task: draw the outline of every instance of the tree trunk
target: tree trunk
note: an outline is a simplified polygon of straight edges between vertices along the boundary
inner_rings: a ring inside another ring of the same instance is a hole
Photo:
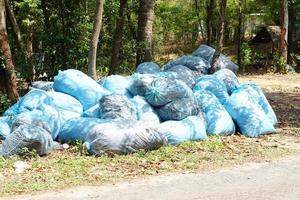
[[[140,0],[140,3],[138,13],[138,20],[137,41],[137,49],[136,66],[143,62],[150,61],[152,60],[152,29],[154,16],[154,12],[155,0]]]
[[[96,8],[94,18],[93,30],[90,42],[90,47],[88,59],[88,75],[94,79],[96,80],[97,78],[96,63],[97,53],[97,49],[99,38],[101,28],[102,24],[103,8],[105,1],[106,0],[97,0],[96,3]]]
[[[0,0],[0,46],[2,50],[6,65],[4,69],[5,81],[6,85],[5,86],[6,92],[10,100],[14,102],[16,102],[19,98],[18,91],[17,93],[16,79],[15,66],[14,66],[11,52],[8,40],[7,33],[6,25],[5,6],[5,2],[4,0]]]
[[[120,62],[119,55],[120,57],[121,40],[122,42],[123,31],[126,18],[126,16],[127,0],[120,0],[119,18],[118,19],[116,25],[113,41],[112,52],[111,63],[109,71],[109,75],[114,74],[116,71],[116,69]]]
[[[48,30],[46,29],[50,28],[50,20],[49,22],[50,17],[49,6],[49,1],[47,0],[41,0],[41,4],[44,20],[44,30]]]
[[[62,69],[67,69],[68,55],[66,41],[67,37],[66,34],[66,30],[65,15],[64,3],[63,0],[57,0],[59,15],[60,20],[61,18],[61,24],[62,38],[63,36],[61,47],[61,51],[62,65]]]
[[[280,23],[281,27],[280,44],[280,52],[279,52],[281,56],[285,59],[285,62],[287,62],[288,52],[288,20],[289,22],[288,13],[288,0],[280,0]]]
[[[242,0],[239,0],[238,3],[238,20],[237,37],[237,58],[238,66],[241,67],[242,61],[241,49],[242,39],[242,17],[243,19],[242,10]],[[243,72],[245,71],[243,65]]]
[[[10,4],[9,0],[4,0],[5,2],[5,6],[6,12],[9,18],[12,25],[12,28],[16,36],[16,38],[20,46],[23,50],[26,50],[23,39],[22,38],[21,32],[15,16],[12,8]]]
[[[200,13],[200,6],[198,0],[194,0],[195,4],[195,8],[198,20],[198,23],[201,34],[202,39],[204,39],[204,35],[202,23]]]
[[[215,6],[215,0],[209,0],[209,2],[208,2],[206,7],[207,9],[207,20],[206,24],[207,28],[206,27],[207,31],[207,45],[211,46],[212,44],[212,33],[213,35],[212,26],[213,26],[212,23],[213,10]]]
[[[218,70],[218,63],[220,55],[223,49],[223,43],[225,23],[225,15],[227,0],[220,0],[220,9],[219,13],[220,17],[220,22],[219,31],[217,35],[218,40],[218,44],[212,60],[211,67],[209,71],[211,73],[213,73]]]

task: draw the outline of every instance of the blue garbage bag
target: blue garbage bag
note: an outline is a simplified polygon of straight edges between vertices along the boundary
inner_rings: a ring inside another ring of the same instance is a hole
[[[249,137],[256,137],[260,135],[267,134],[275,132],[275,129],[272,123],[259,104],[255,100],[248,91],[242,88],[239,88],[233,92],[226,106],[226,109],[237,124],[242,134]]]
[[[81,114],[83,111],[83,107],[79,101],[73,97],[67,94],[59,92],[52,91],[47,93],[51,98],[52,96],[53,102],[54,104],[57,109],[61,110],[65,110]]]
[[[207,74],[208,73],[208,69],[211,67],[210,64],[207,60],[200,58],[202,57],[188,56],[183,56],[173,60],[169,61],[164,67],[164,70],[167,71],[174,66],[178,65],[182,65],[187,67],[193,71],[203,74]]]
[[[182,98],[173,101],[163,106],[156,109],[157,112],[159,116],[162,121],[173,120],[181,120],[189,116],[197,115],[199,113],[200,109],[196,100],[194,99],[196,98]]]
[[[151,127],[156,127],[160,124],[160,120],[154,109],[151,106],[146,100],[144,97],[138,96],[133,97],[135,98],[130,99],[130,100],[134,106],[137,117],[137,119],[141,122],[143,122]]]
[[[37,154],[43,156],[41,155],[46,155],[50,153],[53,148],[54,144],[51,135],[47,131],[40,127],[33,125],[29,124],[25,124],[21,126],[20,126],[16,129],[9,135],[6,138],[3,142],[2,147],[2,153],[4,157],[7,157],[15,155],[23,155],[26,153],[26,149],[29,150],[36,150]]]
[[[231,70],[227,69],[222,69],[214,73],[214,74],[219,80],[223,81],[226,86],[228,94],[231,94],[233,90],[237,89],[238,88],[240,84],[237,78],[237,77]]]
[[[54,106],[53,102],[53,98],[46,92],[42,90],[36,89],[32,89],[15,104],[7,110],[4,114],[4,116],[12,116],[17,115],[24,112],[31,111],[40,107],[44,105],[47,105]]]
[[[268,101],[260,87],[255,84],[250,83],[246,84],[243,84],[239,87],[245,89],[252,97],[261,107],[262,109],[269,118],[273,124],[273,125],[277,124],[278,121],[275,113]]]
[[[82,117],[91,118],[101,118],[100,111],[100,109],[99,104],[96,104],[96,105],[87,110],[81,114]]]
[[[180,80],[184,82],[191,88],[193,88],[195,84],[196,78],[195,78],[196,76],[194,72],[188,68],[182,65],[175,65],[168,69],[169,72],[175,72],[177,74],[178,80]]]
[[[110,94],[112,95],[107,95],[105,96],[99,101],[100,115],[102,119],[125,119],[129,121],[135,121],[138,119],[137,118],[134,107],[127,97],[125,96],[120,95],[116,94]]]
[[[74,97],[83,105],[84,111],[90,108],[98,103],[98,102],[103,96],[111,93],[100,85],[98,83],[88,76],[80,71],[72,69],[68,69],[70,70],[60,71],[58,75],[54,77],[54,83],[53,87],[55,91],[65,93]]]
[[[67,121],[62,127],[58,135],[58,141],[62,142],[66,142],[83,141],[86,136],[93,128],[96,125],[108,122],[108,120],[106,120],[95,118],[85,118],[81,117],[79,118],[74,118]]]
[[[229,96],[227,92],[226,86],[225,86],[224,82],[220,81],[216,76],[210,75],[206,75],[204,76],[203,76],[198,79],[197,78],[196,84],[193,89],[194,92],[205,90],[209,91],[215,95],[224,106],[228,100]]]
[[[9,117],[0,117],[0,140],[4,140],[11,132],[11,119],[10,121]]]
[[[166,77],[157,77],[151,84],[147,89],[145,97],[148,103],[149,103],[153,106],[159,107],[178,99],[185,98],[193,97],[193,93],[191,89],[183,82],[178,80],[171,79]]]
[[[168,121],[161,123],[158,130],[166,136],[168,144],[178,144],[187,141],[193,141],[202,140],[207,138],[207,136],[205,128],[205,121],[204,119],[197,116],[191,116],[181,121]]]
[[[43,81],[34,81],[36,82],[32,82],[32,86],[33,88],[42,90],[47,91],[52,91],[53,89],[53,82]]]
[[[196,99],[198,103],[205,115],[206,123],[206,131],[208,135],[231,135],[235,133],[235,125],[231,117],[224,107],[219,101],[217,97],[210,92],[205,90],[201,90],[194,93]]]
[[[153,62],[146,62],[139,64],[137,68],[136,72],[142,74],[154,74],[161,71],[161,69],[159,65]]]
[[[111,92],[115,94],[118,94],[126,96],[129,98],[133,97],[128,88],[130,87],[131,83],[131,82],[130,78],[118,75],[111,75],[101,80],[101,85],[106,89]]]
[[[211,47],[206,45],[200,45],[200,46],[192,55],[197,57],[201,57],[208,61],[210,63],[212,63],[213,56],[216,50]],[[220,54],[219,61],[217,68],[220,69],[229,69],[235,73],[236,74],[238,70],[239,67],[225,56],[226,55]]]
[[[34,110],[26,112],[24,112],[18,115],[16,115],[12,121],[12,131],[16,130],[19,127],[25,124],[32,125],[43,128],[45,130],[50,133],[53,139],[54,140],[55,140],[57,136],[61,126],[60,115],[58,111],[58,110],[53,107],[46,105],[44,105],[44,106]]]
[[[128,125],[129,123],[125,120],[126,121],[121,121],[109,123],[99,124],[94,127],[87,135],[84,144],[90,154],[95,155],[102,155],[103,153],[118,154],[125,154],[137,152],[139,150],[155,150],[166,144],[166,140],[162,133],[153,128],[150,128],[137,123],[138,124],[134,124]]]
[[[139,95],[144,97],[147,89],[152,82],[155,78],[156,76],[152,74],[133,74],[131,77],[131,83],[129,89],[130,93],[134,96]]]

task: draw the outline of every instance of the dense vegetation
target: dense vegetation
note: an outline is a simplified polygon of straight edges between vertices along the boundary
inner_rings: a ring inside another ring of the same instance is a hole
[[[0,38],[3,55],[1,59],[0,80],[1,90],[7,93],[11,100],[16,100],[17,95],[9,95],[14,79],[12,72],[16,71],[16,77],[29,81],[41,79],[52,79],[58,70],[73,68],[88,72],[89,54],[92,44],[90,40],[92,36],[94,24],[95,8],[100,5],[99,2],[104,3],[101,29],[96,51],[96,67],[98,75],[106,75],[110,73],[131,73],[140,62],[152,59],[161,64],[177,55],[191,53],[200,43],[207,43],[222,51],[228,51],[232,58],[241,65],[254,63],[251,50],[246,42],[255,35],[260,26],[275,25],[282,25],[280,11],[286,0],[271,0],[267,1],[253,0],[159,0],[105,0],[90,1],[86,0],[61,0],[57,1],[41,0],[1,0],[0,13],[6,13],[6,17],[1,17],[1,34],[7,30],[7,40],[11,50],[11,57],[7,54],[3,37]],[[300,5],[299,0],[288,0],[289,19],[289,45],[290,63],[299,61],[299,35],[300,25],[299,21]],[[278,51],[276,63],[282,64],[286,62]],[[155,15],[154,20],[151,15]],[[11,58],[11,62],[7,62]]]

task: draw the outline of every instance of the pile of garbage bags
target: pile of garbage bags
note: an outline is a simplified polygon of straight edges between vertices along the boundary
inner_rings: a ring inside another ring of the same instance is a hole
[[[0,117],[0,139],[3,140],[0,151],[3,156],[22,155],[28,150],[34,150],[40,155],[47,155],[54,149],[55,141],[61,143],[81,141],[91,155],[101,155],[105,153],[120,154],[125,154],[143,150],[153,150],[167,144],[177,144],[187,141],[203,140],[209,135],[217,135],[224,136],[233,135],[238,131],[245,136],[254,137],[275,132],[274,125],[278,122],[275,114],[259,86],[252,84],[240,84],[236,75],[238,67],[222,54],[217,73],[208,74],[214,49],[203,44],[191,56],[184,56],[171,61],[161,67],[157,64],[152,62],[143,63],[137,67],[136,73],[130,76],[111,75],[96,82],[81,71],[72,69],[61,71],[55,77],[53,82],[35,82],[32,89]]]

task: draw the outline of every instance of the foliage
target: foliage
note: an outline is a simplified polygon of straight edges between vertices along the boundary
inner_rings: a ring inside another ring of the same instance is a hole
[[[248,44],[249,43],[242,43],[241,52],[242,50],[242,65],[245,66],[251,64],[252,56],[252,51]]]
[[[12,104],[12,102],[8,99],[7,95],[0,92],[0,114],[4,113]]]
[[[288,70],[285,59],[283,58],[285,57],[280,56],[279,53],[276,52],[274,56],[273,62],[273,66],[275,70],[275,71],[286,74],[288,71]]]

